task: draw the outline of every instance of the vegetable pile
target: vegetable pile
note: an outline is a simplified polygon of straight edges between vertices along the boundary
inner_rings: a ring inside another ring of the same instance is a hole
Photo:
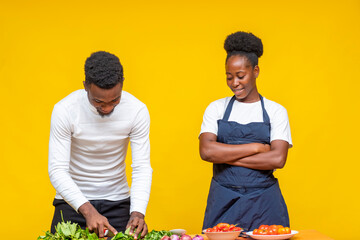
[[[99,240],[100,238],[94,233],[90,233],[88,229],[84,230],[76,223],[71,223],[70,221],[66,222],[62,221],[63,222],[59,222],[55,228],[55,232],[53,235],[50,231],[46,231],[45,236],[39,236],[37,240],[43,240],[41,239],[48,240]],[[153,230],[146,234],[143,240],[203,240],[205,239],[201,236],[196,235],[193,239],[188,235],[184,234],[180,236],[164,230],[160,231]],[[124,232],[118,232],[111,240],[135,240],[133,235],[129,234],[130,227]]]
[[[253,231],[253,235],[274,235],[289,234],[291,233],[291,229],[288,227],[284,227],[281,225],[261,225],[258,229],[254,229]]]
[[[242,231],[242,228],[238,227],[235,226],[237,225],[225,223],[220,223],[218,224],[212,228],[208,228],[204,231],[207,232],[227,232]]]
[[[84,230],[80,228],[80,226],[76,223],[66,222],[66,224],[63,220],[60,224],[60,221],[55,228],[56,231],[53,235],[50,231],[46,231],[45,236],[40,236],[39,235],[38,240],[42,239],[49,240],[99,240],[98,236],[94,233],[90,233],[88,229]]]

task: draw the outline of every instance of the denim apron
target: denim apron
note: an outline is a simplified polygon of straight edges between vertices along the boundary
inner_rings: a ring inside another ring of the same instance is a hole
[[[278,225],[289,226],[289,220],[287,208],[279,187],[278,181],[273,174],[273,170],[258,170],[224,164],[213,164],[213,176],[209,192],[203,225],[203,229],[213,227],[221,222],[237,225],[247,231],[257,228],[262,224],[270,225],[274,224]],[[257,143],[270,144],[270,119],[264,107],[263,97],[260,95],[261,104],[263,116],[263,122],[253,122],[246,124],[242,124],[232,121],[228,121],[236,96],[232,97],[226,109],[223,119],[218,120],[218,130],[217,141],[226,144],[238,144]]]

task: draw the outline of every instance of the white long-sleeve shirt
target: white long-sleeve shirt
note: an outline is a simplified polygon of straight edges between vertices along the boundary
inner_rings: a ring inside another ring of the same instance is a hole
[[[136,211],[145,214],[149,198],[152,178],[152,169],[150,163],[150,152],[149,133],[150,119],[147,107],[130,93],[123,91],[120,102],[109,116],[100,116],[95,108],[90,103],[85,90],[77,90],[63,99],[55,105],[52,113],[49,146],[49,157],[48,168],[50,180],[56,191],[55,199],[63,199],[67,202],[77,211],[80,206],[89,200],[96,200],[100,199],[116,201],[131,197],[130,212]],[[125,171],[125,161],[129,140],[132,154],[132,183],[130,194]]]

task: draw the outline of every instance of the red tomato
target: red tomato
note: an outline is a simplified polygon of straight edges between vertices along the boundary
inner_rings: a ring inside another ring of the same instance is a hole
[[[236,226],[232,224],[229,226],[229,231],[233,231],[233,230]]]
[[[259,234],[262,235],[268,235],[268,230],[266,229],[259,229]]]
[[[282,227],[278,229],[278,234],[286,234],[286,231],[284,227]]]
[[[221,232],[221,230],[218,226],[214,226],[216,227],[213,227],[214,232]]]
[[[242,228],[240,227],[234,227],[232,231],[242,231]]]
[[[280,225],[271,225],[270,224],[269,229],[273,229],[278,230],[279,226]]]
[[[216,225],[218,228],[228,228],[230,225],[227,223],[220,223]]]
[[[213,228],[209,228],[205,230],[207,231],[205,232],[214,232]]]
[[[269,225],[262,225],[258,228],[261,229],[267,229],[265,230],[269,229]]]
[[[259,229],[254,229],[253,232],[254,235],[258,235],[259,233]]]
[[[268,235],[278,235],[278,233],[277,229],[270,228],[268,231]]]

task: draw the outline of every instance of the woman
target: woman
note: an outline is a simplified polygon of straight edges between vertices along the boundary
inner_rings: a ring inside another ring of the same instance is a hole
[[[279,187],[278,181],[273,174],[274,169],[284,168],[288,150],[292,145],[289,123],[286,109],[280,105],[261,96],[258,92],[256,82],[259,73],[258,58],[263,54],[263,48],[261,40],[252,34],[244,32],[237,32],[228,36],[225,42],[224,47],[227,53],[226,66],[227,85],[234,92],[234,97],[228,97],[212,102],[207,108],[204,115],[200,136],[200,155],[203,160],[213,163],[213,176],[208,197],[203,229],[212,227],[221,222],[236,224],[248,231],[257,228],[262,224],[290,226],[287,208]]]

